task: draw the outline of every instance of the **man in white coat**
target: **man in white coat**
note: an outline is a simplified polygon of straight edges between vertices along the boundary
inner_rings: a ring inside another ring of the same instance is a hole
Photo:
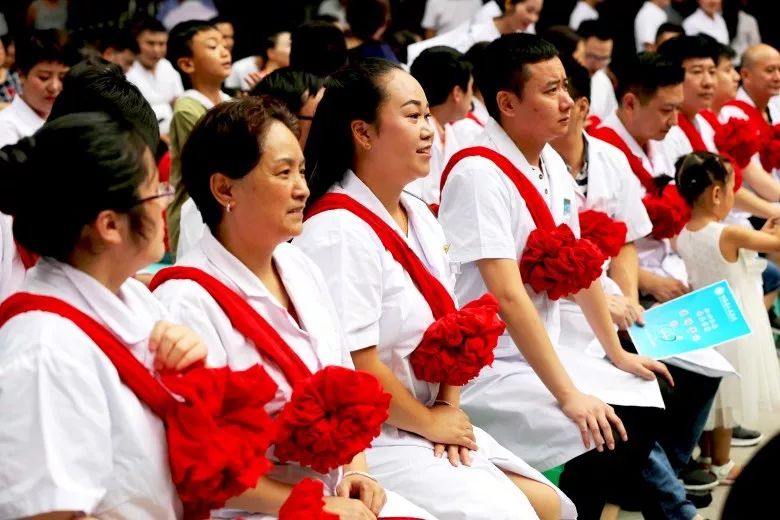
[[[692,36],[702,33],[707,35],[713,38],[723,45],[728,45],[730,41],[727,25],[721,13],[722,7],[722,0],[698,0],[699,8],[692,14],[685,19],[682,24],[687,35]]]
[[[611,32],[604,22],[600,22],[596,20],[589,20],[582,23],[578,32],[583,39],[585,52],[583,65],[587,68],[591,78],[590,93],[590,114],[595,116],[602,120],[617,109],[617,100],[612,82],[607,73],[607,68],[612,58],[613,46],[613,38]]]
[[[648,51],[654,51],[658,28],[664,23],[668,21],[668,16],[665,10],[671,4],[671,0],[646,0],[635,17],[634,28],[637,52]]]
[[[496,296],[508,331],[499,339],[494,366],[485,368],[462,392],[462,405],[475,424],[481,424],[505,445],[539,468],[549,468],[567,461],[560,484],[577,506],[581,518],[598,516],[608,494],[620,497],[621,487],[634,480],[632,470],[645,462],[653,442],[652,433],[662,402],[653,371],[666,372],[659,364],[623,351],[615,334],[600,284],[593,284],[573,295],[611,360],[594,357],[565,344],[569,332],[561,328],[559,302],[544,292],[536,292],[524,284],[518,264],[535,225],[531,209],[507,173],[485,156],[465,158],[453,167],[443,188],[439,216],[450,244],[450,260],[460,272],[455,288],[458,301],[469,301],[488,290]],[[566,89],[566,75],[553,45],[533,35],[513,34],[503,36],[490,44],[476,73],[491,117],[477,144],[507,158],[520,172],[546,205],[534,210],[547,211],[556,224],[568,224],[576,235],[579,230],[575,196],[571,179],[560,156],[547,143],[568,129],[572,101]],[[619,452],[608,453],[615,445],[610,422],[620,431],[624,429],[613,408],[603,402],[615,403],[632,439],[627,445],[618,442]],[[614,459],[626,470],[607,475],[603,473]],[[607,453],[585,453],[591,446],[591,435],[600,449],[608,448]],[[584,470],[587,480],[578,476]]]

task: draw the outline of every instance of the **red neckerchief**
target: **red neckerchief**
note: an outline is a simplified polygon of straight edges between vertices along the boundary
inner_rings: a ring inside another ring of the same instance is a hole
[[[481,121],[480,120],[475,114],[473,111],[472,111],[467,114],[466,118],[470,119],[482,128],[486,127],[485,126],[485,123]]]
[[[706,152],[710,151],[706,146],[700,133],[692,122],[680,112],[678,115],[678,124],[680,128],[684,133],[688,140],[694,152]]]
[[[40,255],[32,252],[23,246],[17,241],[15,241],[16,250],[26,270],[28,270],[35,266],[40,257]]]

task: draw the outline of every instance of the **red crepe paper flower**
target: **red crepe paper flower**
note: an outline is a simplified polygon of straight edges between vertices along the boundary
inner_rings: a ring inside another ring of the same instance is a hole
[[[720,152],[732,158],[742,168],[748,165],[755,154],[762,148],[765,137],[761,135],[760,129],[748,120],[737,118],[731,118],[717,129],[714,136],[714,141],[717,148]]]
[[[338,520],[340,516],[330,513],[324,511],[324,487],[321,481],[310,478],[305,478],[294,486],[291,493],[280,509],[278,516],[279,520]]]
[[[763,168],[768,172],[780,167],[780,124],[772,127],[771,133],[765,136],[764,145],[760,152],[760,158]]]
[[[546,292],[550,299],[556,300],[590,286],[602,274],[602,266],[606,258],[595,244],[586,239],[577,239],[570,228],[563,224],[550,231],[537,228],[530,234],[520,262],[520,271],[525,283],[529,284],[535,292]]]
[[[379,435],[382,423],[387,419],[391,395],[384,392],[377,378],[369,373],[330,365],[303,382],[296,384],[291,399],[282,410],[277,419],[278,432],[276,439],[275,455],[281,462],[294,461],[322,473],[350,462],[354,456],[369,447],[372,440]]]
[[[162,375],[161,381],[170,391],[184,399],[183,403],[170,409],[165,418],[169,456],[172,478],[184,507],[184,518],[201,519],[209,517],[211,509],[222,507],[228,499],[254,487],[259,478],[272,467],[265,454],[275,435],[276,428],[263,406],[274,397],[276,385],[258,364],[247,370],[234,372],[228,368],[208,369],[201,366],[182,373]]]
[[[440,205],[436,203],[432,203],[428,205],[428,206],[430,210],[434,215],[434,216],[438,217],[439,209],[440,209]]]
[[[595,244],[606,257],[610,258],[616,256],[625,244],[627,232],[627,227],[625,223],[610,218],[606,213],[594,210],[587,210],[579,213],[581,237],[589,240]]]
[[[443,383],[455,386],[462,386],[477,376],[484,366],[491,365],[494,359],[494,349],[500,336],[505,331],[505,324],[498,316],[499,305],[495,297],[488,293],[466,305],[461,309],[446,315],[432,323],[425,332],[420,343],[409,358],[416,377],[421,380],[436,383]]]
[[[682,198],[674,185],[668,185],[660,197],[656,196],[648,195],[644,197],[643,202],[653,225],[653,229],[651,233],[652,237],[658,240],[675,237],[682,229],[690,218],[690,209]]]

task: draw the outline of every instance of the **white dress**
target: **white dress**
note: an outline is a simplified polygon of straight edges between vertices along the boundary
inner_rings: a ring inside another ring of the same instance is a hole
[[[696,232],[684,228],[678,238],[678,249],[689,268],[691,287],[695,289],[726,279],[752,330],[752,335],[715,347],[736,369],[741,377],[725,377],[720,385],[710,416],[708,427],[732,427],[742,424],[756,424],[762,414],[780,411],[780,369],[774,345],[774,341],[763,300],[761,274],[767,263],[753,251],[741,249],[736,262],[730,262],[723,258],[719,244],[721,234],[726,225],[718,222],[712,222]]]
[[[331,365],[353,368],[351,358],[346,350],[333,305],[318,269],[298,248],[287,243],[280,244],[273,253],[274,263],[299,318],[300,325],[265,287],[258,277],[219,243],[207,230],[201,240],[191,251],[177,262],[178,266],[196,267],[215,277],[242,296],[280,335],[312,372]],[[179,321],[194,330],[209,347],[208,366],[229,366],[235,370],[244,370],[256,364],[261,364],[277,385],[276,396],[264,408],[274,418],[292,397],[292,388],[284,374],[275,363],[259,354],[252,341],[236,330],[217,302],[202,286],[191,280],[170,280],[156,289],[154,293]],[[294,463],[281,464],[274,458],[272,446],[267,454],[274,464],[267,476],[277,481],[294,484],[307,477],[323,481],[326,495],[333,495],[342,474],[341,468],[322,474]],[[388,492],[388,501],[382,512],[382,516],[407,516],[430,520],[434,517],[395,494]],[[232,508],[212,512],[212,518],[243,518],[256,520],[276,518],[266,514],[252,514]]]
[[[114,365],[91,339],[71,321],[51,313],[32,311],[13,317],[0,330],[0,515],[2,519],[25,517],[52,511],[83,511],[91,516],[108,519],[171,520],[181,517],[181,506],[170,476],[164,424],[121,381]],[[85,273],[50,258],[42,258],[28,274],[23,286],[24,291],[60,298],[98,321],[116,335],[142,364],[151,370],[155,356],[149,350],[148,339],[155,322],[168,317],[166,311],[140,282],[128,278],[116,295]]]
[[[579,429],[562,411],[555,399],[520,353],[507,331],[500,337],[493,366],[484,368],[479,377],[463,389],[462,403],[474,423],[484,428],[502,444],[537,468],[544,470],[557,466],[585,452]],[[459,301],[470,301],[485,292],[486,288],[477,265],[478,260],[490,258],[520,259],[529,235],[536,227],[515,186],[495,164],[481,157],[471,157],[461,161],[451,172],[443,193],[439,216],[450,244],[450,258],[460,271],[455,290]],[[657,382],[644,380],[617,368],[604,358],[586,354],[581,348],[572,348],[568,343],[569,330],[562,329],[560,303],[525,286],[562,364],[579,390],[615,405],[664,407]],[[526,174],[550,207],[557,224],[567,223],[578,236],[579,232],[576,200],[570,177],[560,156],[548,145],[542,152],[543,170],[530,165],[500,126],[491,118],[478,144],[497,150]]]
[[[438,393],[438,385],[418,380],[414,375],[408,358],[433,320],[430,308],[408,274],[384,247],[378,237],[366,223],[345,210],[334,210],[315,215],[305,224],[303,234],[294,240],[321,268],[345,330],[349,348],[354,351],[377,345],[380,359],[415,398],[427,406],[432,405]],[[479,450],[472,453],[472,466],[453,467],[446,459],[433,457],[433,444],[427,439],[385,423],[381,434],[367,454],[370,469],[388,489],[393,490],[442,519],[482,519],[537,518],[527,499],[502,471],[508,471],[551,485],[542,475],[498,443],[487,433],[475,427]],[[447,257],[444,235],[437,221],[422,202],[410,195],[403,194],[401,200],[409,216],[409,237],[405,236],[376,197],[354,173],[347,172],[341,184],[334,187],[332,191],[349,195],[378,215],[405,239],[431,273],[451,291],[453,281]],[[576,518],[576,509],[558,489],[563,519]]]

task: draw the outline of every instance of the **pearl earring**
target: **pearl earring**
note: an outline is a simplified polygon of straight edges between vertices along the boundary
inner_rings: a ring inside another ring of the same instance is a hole
[[[232,201],[227,203],[226,209],[227,213],[230,213],[232,209],[233,205]]]

